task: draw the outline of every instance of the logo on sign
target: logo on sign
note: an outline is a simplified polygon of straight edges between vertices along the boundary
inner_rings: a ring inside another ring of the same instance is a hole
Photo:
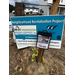
[[[50,26],[49,24],[47,27],[48,30],[52,30],[57,27],[57,25],[53,26],[55,25]]]
[[[21,31],[21,28],[20,30],[18,26],[16,26],[14,30],[17,31]]]

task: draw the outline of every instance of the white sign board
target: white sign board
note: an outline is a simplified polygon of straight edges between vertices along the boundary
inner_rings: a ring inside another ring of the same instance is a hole
[[[65,0],[60,0],[59,6],[60,5],[65,5]],[[53,3],[53,0],[48,0],[48,3]]]

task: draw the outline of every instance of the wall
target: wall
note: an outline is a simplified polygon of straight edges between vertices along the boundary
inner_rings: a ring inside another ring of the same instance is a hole
[[[60,5],[65,5],[65,0],[60,0],[60,4],[59,2]],[[49,4],[50,3],[53,3],[53,0],[47,0]]]
[[[40,14],[40,10],[43,9],[44,13],[41,14],[45,15],[49,15],[49,6],[39,6],[39,12]],[[47,1],[41,0],[39,0],[39,4],[42,5],[47,5],[48,4]]]
[[[58,15],[65,15],[65,8],[61,8],[60,10],[60,14]]]
[[[40,9],[43,9],[44,11],[43,15],[49,15],[51,9],[51,6],[46,7],[46,6],[39,6],[39,13],[40,13]],[[59,5],[56,15],[65,15],[65,5],[62,6],[62,4],[61,5]],[[51,1],[52,2],[52,0],[47,0],[47,1],[44,1],[44,0],[39,0],[40,5],[51,5],[49,3]],[[63,2],[63,4],[65,3]],[[65,1],[65,0],[62,0]],[[61,0],[60,0],[61,1]],[[61,3],[61,2],[60,2]]]

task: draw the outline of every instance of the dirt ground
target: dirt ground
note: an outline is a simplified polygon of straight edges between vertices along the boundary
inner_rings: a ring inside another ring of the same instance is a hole
[[[32,62],[31,60],[33,52],[30,47],[19,50],[17,49],[16,44],[13,43],[13,36],[12,32],[9,32],[9,37],[11,37],[9,40],[9,75],[65,75],[65,27],[64,29],[63,36],[61,49],[54,49],[50,48],[50,49],[44,51],[44,55],[43,56],[45,60],[45,64],[41,63],[43,62],[39,62],[37,63],[36,61]],[[19,68],[22,68],[22,72],[19,71]]]

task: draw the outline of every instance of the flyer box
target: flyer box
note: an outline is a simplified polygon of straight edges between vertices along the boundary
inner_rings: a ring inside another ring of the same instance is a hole
[[[37,40],[37,47],[39,48],[48,49],[49,47],[52,34],[53,33],[43,32],[45,31],[40,32],[39,30]]]

